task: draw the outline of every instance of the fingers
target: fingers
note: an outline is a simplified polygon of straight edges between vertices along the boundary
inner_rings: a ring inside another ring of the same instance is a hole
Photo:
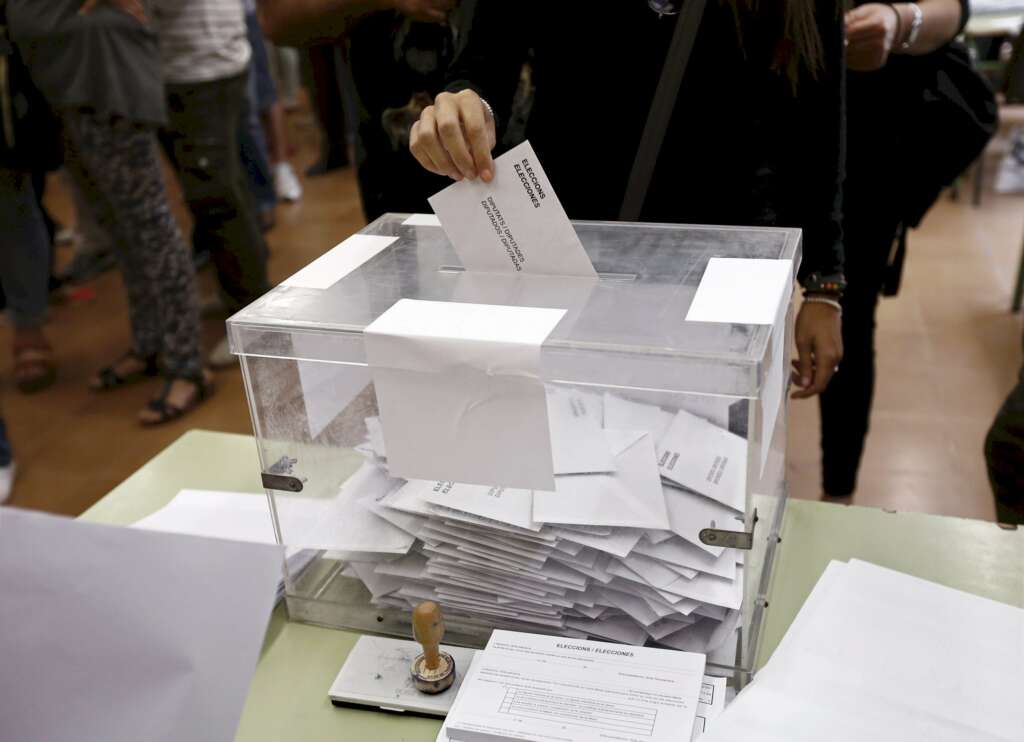
[[[437,174],[447,176],[457,180],[462,180],[462,175],[448,154],[440,140],[435,115],[435,106],[428,106],[422,112],[420,118],[413,127],[410,133],[410,149],[417,160],[426,169]]]
[[[428,170],[457,180],[481,178],[486,182],[493,180],[494,166],[491,154],[495,141],[494,120],[486,113],[482,102],[477,94],[467,90],[457,94],[443,93],[437,96],[435,104],[424,109],[410,133],[410,150],[419,163]]]
[[[148,20],[143,3],[139,0],[127,0],[124,9],[127,12],[142,24],[146,24]]]
[[[815,396],[824,392],[837,370],[842,357],[842,352],[841,348],[832,347],[819,349],[813,346],[809,352],[800,348],[799,359],[793,362],[794,368],[793,381],[800,389],[792,394],[792,399],[803,399]]]
[[[462,96],[460,110],[463,128],[470,150],[475,170],[484,182],[490,182],[493,177],[493,165],[491,154],[495,139],[493,119],[487,114],[482,103],[477,96],[470,91],[464,91],[455,97]]]
[[[87,14],[93,11],[98,4],[98,0],[85,0],[85,1],[79,10],[79,14]]]
[[[793,398],[802,398],[811,395],[805,394],[806,389],[811,385],[814,375],[813,343],[809,338],[805,339],[797,337],[798,358],[794,360],[795,374],[794,383],[801,389],[793,394]]]
[[[437,130],[441,144],[463,177],[473,179],[477,178],[477,169],[463,130],[462,115],[459,104],[459,100],[453,94],[443,93],[437,96],[434,103]]]

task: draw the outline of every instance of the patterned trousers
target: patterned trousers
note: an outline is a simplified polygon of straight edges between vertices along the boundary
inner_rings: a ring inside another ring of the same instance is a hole
[[[66,168],[79,186],[99,225],[113,237],[129,302],[133,350],[139,357],[159,356],[166,375],[194,379],[202,375],[199,308],[194,266],[187,246],[171,211],[161,168],[156,132],[122,119],[113,119],[81,111],[64,111]]]

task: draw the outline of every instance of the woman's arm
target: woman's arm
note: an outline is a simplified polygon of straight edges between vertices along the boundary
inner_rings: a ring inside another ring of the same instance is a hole
[[[965,26],[968,15],[966,0],[922,0],[916,3],[868,3],[857,7],[846,13],[849,67],[858,71],[878,70],[886,64],[891,53],[921,55],[934,51],[952,40]],[[913,34],[916,7],[921,19],[917,33]]]
[[[400,12],[416,20],[431,22],[443,22],[454,4],[454,0],[258,0],[259,15],[264,32],[274,43],[291,46],[302,46],[335,41],[347,31],[351,23],[362,16],[375,11],[392,10]]]

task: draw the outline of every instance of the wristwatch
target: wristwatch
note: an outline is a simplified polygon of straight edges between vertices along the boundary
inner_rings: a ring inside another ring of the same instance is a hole
[[[909,32],[900,46],[901,51],[908,51],[916,42],[923,24],[923,12],[916,2],[910,2],[909,4],[913,17]]]

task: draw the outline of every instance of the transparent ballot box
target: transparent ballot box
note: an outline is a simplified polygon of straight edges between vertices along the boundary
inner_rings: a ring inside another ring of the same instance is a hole
[[[711,664],[745,673],[752,670],[785,500],[786,387],[794,279],[800,260],[800,230],[626,223],[573,223],[598,275],[597,279],[465,272],[441,227],[421,216],[387,214],[228,320],[229,342],[241,365],[276,537],[295,555],[285,581],[289,617],[318,625],[409,637],[411,606],[429,598],[445,609],[448,642],[481,647],[496,628],[707,652]],[[760,270],[785,271],[766,320]],[[719,306],[687,318],[698,292]],[[714,289],[709,266],[740,271]],[[749,316],[747,304],[761,302],[760,317]]]

